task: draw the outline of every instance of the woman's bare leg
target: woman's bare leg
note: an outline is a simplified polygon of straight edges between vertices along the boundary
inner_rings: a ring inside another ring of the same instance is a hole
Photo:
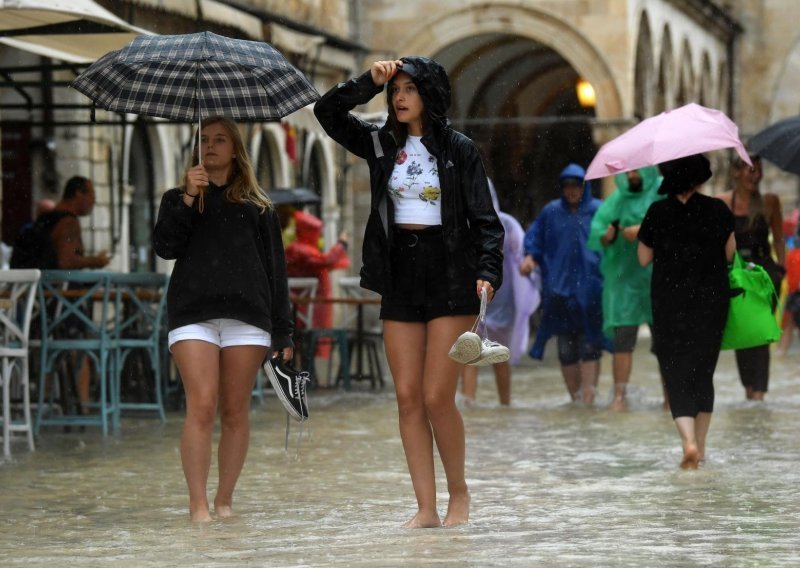
[[[476,366],[464,365],[461,372],[462,387],[461,391],[463,396],[470,402],[474,402],[476,398],[478,378],[478,369]]]
[[[701,457],[696,436],[696,418],[689,416],[679,416],[674,419],[678,431],[681,438],[684,454],[680,466],[683,469],[697,469]]]
[[[212,433],[215,420],[219,386],[219,348],[214,344],[198,340],[186,340],[175,343],[172,347],[172,354],[181,375],[186,398],[187,410],[181,440],[181,458],[189,492],[189,503],[191,520],[199,522],[211,521],[206,490],[211,458]]]
[[[511,365],[507,362],[503,362],[493,365],[493,366],[500,405],[509,406],[511,402]]]
[[[436,507],[435,475],[433,457],[433,442],[431,428],[425,409],[423,394],[423,378],[426,342],[426,328],[424,323],[388,321],[384,322],[384,340],[387,359],[395,387],[399,414],[399,429],[418,506],[418,513],[403,526],[409,528],[424,528],[440,526],[441,522]]]
[[[699,412],[695,420],[695,437],[697,444],[699,455],[699,460],[703,460],[705,456],[706,438],[709,430],[712,414],[713,413]]]
[[[227,347],[221,350],[220,359],[220,397],[221,434],[218,450],[219,483],[214,502],[215,513],[221,517],[228,517],[233,514],[232,507],[233,493],[246,458],[249,442],[249,414],[252,392],[257,372],[267,353],[267,347],[246,345]]]
[[[580,390],[582,397],[582,402],[589,407],[593,404],[598,383],[600,370],[600,360],[592,360],[590,361],[582,361],[579,366],[580,379],[581,385]]]
[[[473,316],[449,316],[435,319],[428,323],[427,345],[423,383],[424,401],[425,408],[442,461],[447,479],[450,498],[444,526],[454,526],[466,523],[469,518],[470,497],[465,478],[465,437],[463,421],[455,402],[456,389],[461,365],[449,358],[447,354],[451,346],[461,333],[470,328],[473,321]]]

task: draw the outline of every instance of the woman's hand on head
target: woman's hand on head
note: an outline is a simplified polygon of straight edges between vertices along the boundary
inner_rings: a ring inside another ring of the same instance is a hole
[[[203,165],[199,164],[186,171],[185,182],[186,190],[190,195],[195,196],[200,193],[202,189],[208,186],[209,180],[208,175]]]
[[[384,86],[402,67],[403,63],[399,60],[394,60],[390,61],[376,61],[371,66],[370,71],[373,82],[376,86]]]

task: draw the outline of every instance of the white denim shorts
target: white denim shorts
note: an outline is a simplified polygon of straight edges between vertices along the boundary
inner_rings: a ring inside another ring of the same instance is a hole
[[[244,323],[238,320],[226,318],[218,318],[194,324],[183,326],[170,331],[168,335],[168,344],[170,349],[175,342],[186,340],[200,340],[215,344],[221,348],[244,345],[271,346],[271,335],[263,329]]]

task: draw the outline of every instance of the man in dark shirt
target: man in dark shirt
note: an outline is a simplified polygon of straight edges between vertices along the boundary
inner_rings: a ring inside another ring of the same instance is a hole
[[[82,176],[74,176],[67,181],[62,197],[51,214],[61,214],[62,218],[55,223],[51,230],[51,241],[58,269],[65,270],[90,268],[97,269],[107,266],[110,261],[110,255],[104,250],[93,256],[86,256],[82,239],[79,218],[91,214],[95,201],[95,191],[92,181]],[[77,387],[79,401],[83,410],[89,399],[91,372],[89,357],[85,355],[81,359]]]

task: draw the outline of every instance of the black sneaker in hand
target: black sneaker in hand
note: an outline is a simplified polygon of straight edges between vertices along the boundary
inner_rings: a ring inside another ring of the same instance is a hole
[[[303,371],[297,371],[279,357],[267,359],[263,366],[266,375],[288,414],[297,420],[304,421],[309,417],[306,393],[306,385],[310,380],[309,372]]]

